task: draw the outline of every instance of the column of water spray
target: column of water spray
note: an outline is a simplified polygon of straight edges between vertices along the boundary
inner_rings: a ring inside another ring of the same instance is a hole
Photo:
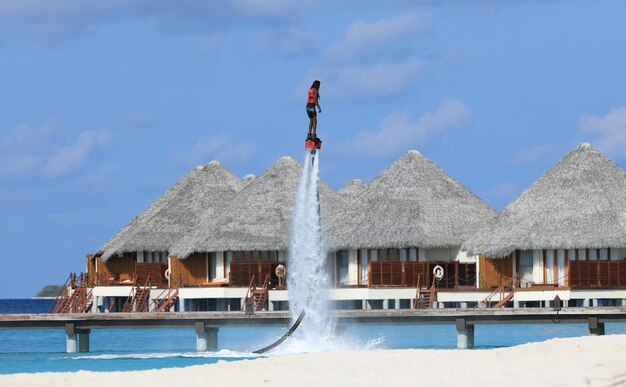
[[[328,317],[328,309],[327,294],[329,287],[328,275],[326,271],[326,249],[323,242],[318,186],[319,180],[319,152],[312,161],[312,155],[307,152],[294,208],[292,230],[290,238],[289,260],[287,280],[289,295],[290,309],[295,320],[302,310],[306,310],[306,316],[299,329],[298,336],[310,349],[314,347],[325,347],[332,333],[331,323]]]

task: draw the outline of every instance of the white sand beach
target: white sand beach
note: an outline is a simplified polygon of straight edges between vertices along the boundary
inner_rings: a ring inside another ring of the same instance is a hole
[[[626,335],[606,335],[608,336],[559,339],[507,348],[483,350],[428,350],[424,349],[352,351],[291,355],[187,367],[156,370],[123,372],[90,372],[0,375],[0,386],[78,386],[82,387],[139,386],[226,386],[412,386],[421,385],[458,386],[621,386],[626,385]]]

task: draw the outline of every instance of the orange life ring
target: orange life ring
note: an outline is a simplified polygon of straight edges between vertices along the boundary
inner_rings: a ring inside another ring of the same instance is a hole
[[[169,268],[167,269],[166,270],[164,274],[165,278],[169,281],[171,276],[171,272]]]
[[[280,264],[276,267],[275,272],[275,274],[280,278],[284,278],[286,274],[286,269],[284,265]]]

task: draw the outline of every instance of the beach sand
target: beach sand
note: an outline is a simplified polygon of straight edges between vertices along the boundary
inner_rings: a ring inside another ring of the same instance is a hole
[[[435,350],[419,349],[352,351],[300,354],[187,367],[156,370],[120,372],[93,372],[18,374],[0,376],[0,386],[78,386],[82,387],[139,386],[185,386],[317,386],[525,386],[626,386],[626,335],[606,335],[608,336],[558,339],[506,348],[482,350]]]

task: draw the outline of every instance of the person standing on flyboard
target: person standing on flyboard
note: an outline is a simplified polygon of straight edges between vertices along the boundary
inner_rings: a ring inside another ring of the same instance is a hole
[[[320,81],[316,79],[311,86],[308,92],[308,98],[306,107],[306,111],[310,121],[308,133],[307,140],[313,140],[317,139],[316,129],[317,123],[317,116],[316,107],[319,113],[321,113],[321,108],[319,104],[319,100],[320,96],[319,93]]]

